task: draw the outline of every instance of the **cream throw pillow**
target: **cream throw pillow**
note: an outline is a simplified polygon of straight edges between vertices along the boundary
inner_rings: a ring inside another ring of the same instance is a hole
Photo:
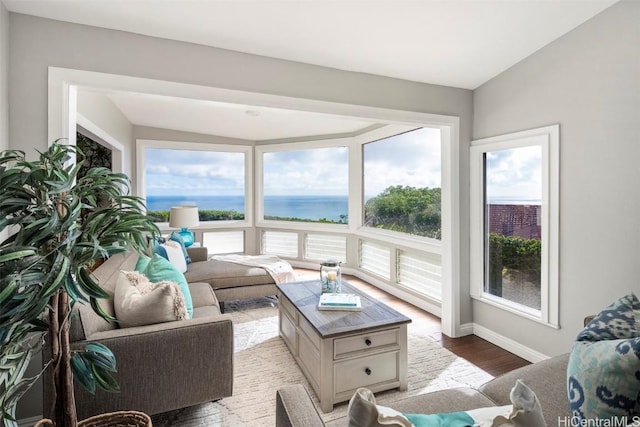
[[[179,285],[173,282],[165,281],[154,283],[150,282],[146,276],[138,272],[132,271],[120,271],[114,294],[114,308],[120,327],[140,326],[165,322],[188,319],[188,315],[184,297]]]

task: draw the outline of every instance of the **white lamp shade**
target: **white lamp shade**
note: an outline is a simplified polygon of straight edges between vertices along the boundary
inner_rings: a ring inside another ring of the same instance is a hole
[[[170,214],[169,222],[169,226],[173,228],[185,228],[194,227],[199,225],[199,219],[198,210],[197,206],[179,206],[175,207],[171,207]]]

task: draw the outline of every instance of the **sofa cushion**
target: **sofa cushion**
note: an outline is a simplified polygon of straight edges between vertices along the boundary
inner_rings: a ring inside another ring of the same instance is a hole
[[[167,260],[158,254],[154,254],[144,270],[135,270],[142,273],[149,278],[151,282],[170,281],[177,283],[181,289],[185,299],[189,317],[193,317],[193,304],[188,284],[184,274],[181,272],[172,264]]]
[[[432,413],[402,413],[395,409],[376,404],[375,397],[371,391],[365,388],[358,389],[349,402],[348,411],[348,427],[381,427],[386,426],[415,427],[436,427],[448,425],[457,426],[489,426],[498,425],[506,427],[545,427],[546,424],[542,415],[542,409],[534,392],[519,379],[511,390],[510,395],[511,404],[503,406],[492,405],[463,411]]]
[[[89,339],[94,333],[117,329],[117,325],[106,321],[96,313],[89,304],[83,303],[76,303],[74,310],[74,314],[72,315],[70,329],[70,340],[75,341]],[[96,270],[91,273],[92,277],[99,285],[103,289],[112,297],[115,292],[115,288],[120,269],[129,270],[133,270],[138,258],[137,254],[132,252],[121,254],[117,254],[113,255],[103,263]],[[98,303],[105,312],[110,316],[115,317],[115,313],[113,305],[113,298],[108,299],[99,299]]]
[[[114,305],[116,316],[121,327],[129,327],[146,325],[178,320],[183,320],[188,318],[184,297],[178,285],[170,281],[164,281],[153,283],[143,274],[133,271],[121,271],[116,286],[114,298]]]
[[[264,284],[274,284],[273,278],[262,268],[246,266],[240,264],[214,260],[190,263],[185,276],[188,282],[206,282],[210,284],[214,290],[230,287],[259,285]]]
[[[640,310],[640,301],[633,293],[619,299],[607,307],[592,319],[578,335],[571,352],[567,372],[567,389],[573,420],[580,423],[589,422],[593,420],[610,420],[618,422],[626,417],[637,416],[640,410],[640,325],[638,317]]]
[[[504,374],[482,385],[479,390],[487,396],[498,405],[505,405],[510,403],[509,392],[516,380],[521,379],[535,392],[544,410],[545,421],[549,426],[556,425],[559,419],[569,419],[570,413],[565,381],[569,356],[568,353],[534,363],[514,370]]]

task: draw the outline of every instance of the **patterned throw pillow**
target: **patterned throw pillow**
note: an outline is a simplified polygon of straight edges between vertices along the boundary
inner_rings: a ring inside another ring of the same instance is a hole
[[[625,425],[616,423],[631,419],[640,413],[640,302],[633,293],[621,298],[600,312],[578,335],[571,352],[567,372],[567,387],[570,406],[574,424],[579,425],[597,422],[609,422],[613,425]]]

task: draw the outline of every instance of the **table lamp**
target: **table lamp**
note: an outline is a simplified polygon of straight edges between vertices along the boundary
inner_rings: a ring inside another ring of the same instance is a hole
[[[199,225],[199,215],[197,206],[178,206],[170,208],[169,225],[172,228],[182,228],[179,233],[183,240],[186,247],[191,246],[194,242],[194,233],[188,230],[189,227],[194,227]]]

